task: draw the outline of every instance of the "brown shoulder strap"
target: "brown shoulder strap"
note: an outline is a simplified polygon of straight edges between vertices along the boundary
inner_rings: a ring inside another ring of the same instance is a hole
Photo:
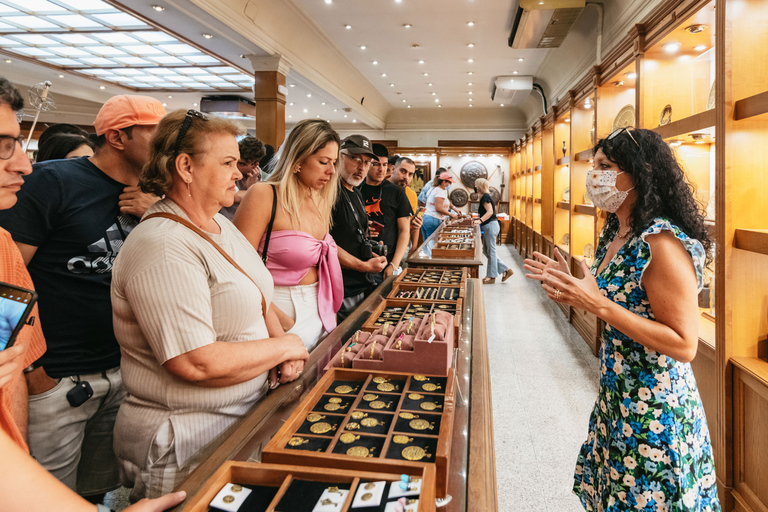
[[[187,220],[175,214],[164,212],[157,212],[144,217],[141,221],[145,221],[151,218],[161,217],[175,221],[187,227],[193,231],[216,248],[221,255],[238,270],[247,277],[258,287],[251,277],[239,266],[231,256],[227,253],[211,238],[204,232],[196,226]],[[262,295],[262,310],[266,322],[267,308],[266,301],[263,292]]]

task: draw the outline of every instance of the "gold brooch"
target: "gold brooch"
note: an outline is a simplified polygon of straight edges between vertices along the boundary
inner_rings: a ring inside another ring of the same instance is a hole
[[[321,423],[316,423],[311,426],[310,429],[311,432],[317,434],[323,434],[328,432],[332,430],[336,430],[336,425],[332,426],[326,422],[319,422]]]
[[[426,449],[418,446],[408,446],[402,450],[401,455],[407,460],[414,461],[418,461],[425,457],[430,459],[431,455],[427,453]]]
[[[307,421],[312,422],[316,422],[322,419],[325,419],[325,416],[315,413],[311,413],[306,417]]]
[[[327,401],[330,403],[342,403],[342,399],[338,397],[332,397]]]
[[[335,402],[331,402],[325,405],[324,404],[324,409],[331,412],[336,411],[340,409],[346,409],[347,405],[342,406]]]
[[[370,401],[376,400],[379,398],[378,395],[372,394],[366,394],[363,396],[363,400],[371,402]]]
[[[389,404],[386,404],[382,401],[377,401],[379,400],[370,403],[370,407],[374,409],[382,409],[386,407],[387,408],[391,407],[391,406],[393,402],[391,401],[390,400]]]
[[[309,442],[309,440],[305,439],[306,438],[296,436],[291,438],[288,443],[291,446],[299,446],[305,444]]]
[[[410,393],[408,396],[409,399],[414,400],[420,400],[424,398],[424,396],[420,394],[414,393]]]
[[[381,376],[377,376],[372,379],[374,383],[380,384],[383,383],[388,382],[388,379],[385,378]]]
[[[430,380],[426,376],[419,374],[417,374],[413,376],[414,381],[415,380],[420,381]]]
[[[441,385],[436,385],[432,383],[427,383],[422,386],[422,390],[423,389],[428,392],[432,392],[441,389]]]
[[[388,382],[386,382],[377,385],[377,389],[380,391],[385,392],[390,392],[395,390],[399,388],[398,387]]]
[[[349,444],[357,440],[359,440],[360,437],[350,433],[342,433],[339,439],[342,443]]]
[[[420,402],[420,407],[425,410],[430,411],[434,410],[437,408],[443,407],[436,402],[422,402],[421,404]]]
[[[367,447],[361,446],[353,446],[347,450],[346,454],[350,456],[357,457],[373,457],[372,453],[375,449],[375,447],[370,449],[370,451]]]
[[[360,426],[358,423],[354,422],[350,422],[346,425],[346,429],[349,430],[357,430],[361,427]]]
[[[406,444],[413,441],[413,438],[409,438],[408,436],[402,435],[395,435],[392,439],[394,443],[401,444]]]
[[[409,422],[409,426],[415,430],[424,430],[428,429],[433,430],[434,428],[434,422],[431,423],[426,420],[422,419],[414,419]]]
[[[409,412],[401,412],[399,415],[400,418],[405,419],[411,419],[418,418],[418,415],[415,415]]]
[[[351,418],[355,419],[359,419],[363,418],[367,416],[367,413],[365,413],[361,411],[353,411],[355,412],[351,413]]]
[[[346,385],[343,385],[336,387],[334,391],[337,393],[342,394],[346,394],[351,393],[354,389],[350,386]]]
[[[367,427],[375,427],[380,426],[385,424],[385,423],[374,418],[364,418],[360,423],[362,426]]]

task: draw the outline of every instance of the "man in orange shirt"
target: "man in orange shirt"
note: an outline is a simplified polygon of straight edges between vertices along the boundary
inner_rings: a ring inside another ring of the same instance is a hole
[[[31,326],[25,326],[18,335],[15,346],[0,353],[0,379],[4,376],[9,379],[8,384],[0,388],[0,428],[23,449],[27,450],[26,438],[27,420],[27,386],[22,371],[40,357],[45,352],[46,347],[39,320]],[[30,162],[22,147],[22,138],[16,113],[23,108],[23,98],[10,82],[0,76],[0,210],[10,209],[16,202],[16,193],[24,182],[22,177],[31,173],[32,169]],[[33,288],[32,281],[17,247],[7,230],[0,228],[0,281],[29,289]],[[38,318],[37,305],[30,315]]]

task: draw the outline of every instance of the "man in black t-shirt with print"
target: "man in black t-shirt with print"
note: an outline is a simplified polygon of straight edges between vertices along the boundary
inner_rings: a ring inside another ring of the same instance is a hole
[[[370,140],[361,135],[351,135],[343,140],[340,149],[342,164],[340,172],[339,190],[332,216],[332,225],[330,233],[337,245],[344,284],[344,299],[341,307],[337,314],[337,319],[340,324],[364,299],[374,288],[372,275],[381,272],[387,264],[387,257],[374,255],[364,260],[364,242],[368,236],[368,219],[361,194],[356,188],[362,184],[368,173],[372,159],[377,156],[372,152]]]
[[[380,144],[373,144],[373,150],[377,157],[373,161],[365,181],[360,188],[364,201],[369,222],[373,225],[378,227],[378,234],[373,240],[383,242],[387,247],[387,255],[388,263],[384,270],[374,276],[374,283],[379,284],[397,269],[406,253],[410,237],[410,223],[409,219],[413,212],[404,190],[385,179],[388,171],[387,162],[388,153],[386,147]]]
[[[159,100],[145,96],[124,95],[113,97],[102,106],[94,123],[98,138],[95,156],[64,160],[54,160],[35,165],[18,195],[15,207],[0,213],[0,225],[10,232],[23,257],[39,295],[39,308],[48,349],[27,374],[29,393],[28,442],[31,454],[58,479],[88,499],[98,503],[103,494],[119,486],[117,465],[112,445],[112,432],[117,412],[124,395],[120,373],[120,349],[113,332],[110,293],[112,264],[127,235],[157,197],[141,193],[137,186],[140,173],[150,154],[150,138],[166,112]]]

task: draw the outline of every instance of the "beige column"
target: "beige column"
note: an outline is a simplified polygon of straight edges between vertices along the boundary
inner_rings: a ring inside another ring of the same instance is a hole
[[[280,56],[269,56],[265,57],[249,55],[254,69],[254,98],[256,105],[256,135],[263,143],[272,145],[277,150],[285,138],[285,109],[286,97],[284,93],[286,86],[286,77],[289,68]]]

